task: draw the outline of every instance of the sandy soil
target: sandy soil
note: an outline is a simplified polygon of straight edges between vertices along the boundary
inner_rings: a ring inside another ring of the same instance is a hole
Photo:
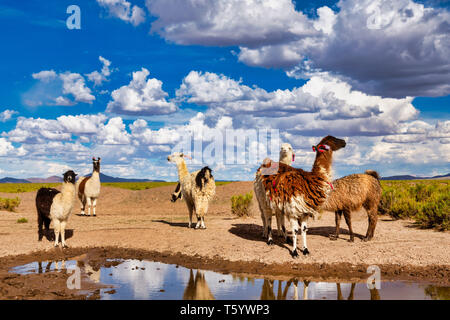
[[[259,211],[255,200],[252,206],[253,218],[234,218],[230,212],[230,196],[250,191],[252,182],[238,182],[217,187],[216,197],[210,207],[206,220],[207,230],[187,229],[188,214],[184,202],[171,203],[169,199],[173,186],[137,191],[104,187],[98,203],[97,217],[78,217],[79,207],[78,203],[69,221],[66,236],[70,249],[55,249],[47,239],[38,243],[34,192],[18,194],[22,201],[16,213],[0,212],[0,282],[16,281],[13,275],[7,273],[8,269],[15,265],[58,257],[69,257],[86,252],[88,248],[102,247],[101,255],[140,257],[189,266],[201,267],[218,271],[281,275],[298,275],[323,278],[344,277],[367,278],[366,270],[368,265],[375,264],[380,266],[384,278],[396,278],[429,280],[449,284],[450,280],[450,233],[417,229],[411,221],[394,221],[385,215],[380,217],[373,240],[369,242],[360,241],[367,229],[367,217],[364,211],[355,213],[352,218],[356,241],[350,244],[345,222],[342,220],[340,240],[330,241],[328,237],[334,230],[334,213],[324,212],[320,220],[309,222],[308,245],[311,255],[306,257],[302,256],[294,260],[290,255],[290,245],[284,244],[282,238],[275,236],[275,245],[269,247],[261,237],[262,227]],[[27,218],[29,223],[19,224],[16,220],[23,217]],[[17,195],[0,193],[0,197],[13,197]],[[92,257],[100,251],[91,252]],[[0,297],[4,296],[0,286]]]

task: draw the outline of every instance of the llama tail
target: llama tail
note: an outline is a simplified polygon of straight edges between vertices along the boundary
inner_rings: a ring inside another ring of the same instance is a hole
[[[379,179],[381,178],[377,171],[371,170],[367,170],[366,169],[365,174],[370,175],[377,179],[377,180],[381,180]]]

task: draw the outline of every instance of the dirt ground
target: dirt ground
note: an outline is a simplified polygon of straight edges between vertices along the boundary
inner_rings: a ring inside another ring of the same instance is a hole
[[[78,298],[82,296],[66,292],[63,287],[51,294],[43,288],[25,289],[19,284],[24,282],[43,281],[38,275],[19,276],[7,272],[11,267],[33,261],[73,257],[88,252],[91,257],[109,257],[150,259],[192,267],[210,269],[215,271],[273,275],[296,275],[307,277],[327,279],[338,278],[367,278],[367,266],[374,264],[380,267],[384,279],[411,279],[450,284],[450,233],[417,229],[411,221],[400,220],[394,221],[389,216],[380,216],[373,241],[367,242],[361,240],[367,229],[367,216],[365,211],[353,213],[352,221],[356,238],[354,243],[350,243],[345,222],[341,223],[341,237],[336,241],[329,241],[329,234],[334,232],[334,213],[324,212],[319,220],[309,222],[308,245],[311,255],[293,259],[290,254],[290,245],[284,244],[283,239],[275,234],[275,245],[269,247],[262,238],[262,225],[257,203],[253,201],[251,218],[236,218],[231,215],[230,200],[232,195],[245,193],[252,189],[252,182],[237,182],[217,187],[216,197],[210,206],[206,220],[207,230],[187,229],[188,216],[185,202],[170,203],[170,196],[174,186],[135,191],[103,186],[97,209],[98,217],[85,217],[76,215],[80,212],[78,201],[69,221],[66,236],[69,249],[54,248],[53,243],[45,239],[38,243],[35,203],[35,192],[17,194],[22,202],[16,213],[0,212],[0,297]],[[57,277],[51,281],[63,283],[60,275],[49,273],[45,277]],[[28,218],[28,223],[16,223],[19,218]],[[16,195],[0,193],[0,197],[15,197]],[[274,219],[272,228],[276,229],[276,223]]]

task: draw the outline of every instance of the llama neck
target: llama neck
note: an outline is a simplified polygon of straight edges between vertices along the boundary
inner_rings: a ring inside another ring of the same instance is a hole
[[[331,172],[332,164],[332,154],[330,153],[317,153],[316,158],[312,169],[312,173],[322,178],[327,182],[331,182],[332,180],[332,170]]]
[[[183,159],[181,162],[177,164],[178,173],[178,177],[180,182],[186,177],[189,176],[189,172],[185,162]]]
[[[280,153],[280,157],[279,162],[285,164],[289,166],[291,166],[292,162],[292,155],[283,154],[282,156]]]
[[[62,192],[62,197],[65,198],[69,199],[75,197],[75,185],[72,183],[64,182],[62,186],[62,189],[61,194]]]
[[[94,170],[92,174],[91,179],[98,180],[100,179],[100,174],[99,172]]]

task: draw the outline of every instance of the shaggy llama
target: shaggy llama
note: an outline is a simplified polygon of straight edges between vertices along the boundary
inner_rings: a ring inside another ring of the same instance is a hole
[[[311,172],[289,167],[288,171],[279,173],[272,175],[262,175],[262,179],[266,193],[266,199],[273,211],[277,211],[284,215],[288,218],[292,228],[293,240],[292,257],[298,257],[297,246],[297,234],[301,231],[303,243],[303,255],[309,254],[306,241],[307,219],[310,217],[316,218],[318,213],[317,211],[325,201],[332,188],[332,179],[331,175],[332,159],[333,152],[345,147],[346,143],[344,140],[336,138],[332,136],[326,136],[317,146],[313,146],[313,149],[316,153],[316,158]]]
[[[200,228],[202,229],[206,229],[204,218],[208,210],[209,203],[215,195],[215,180],[211,173],[212,170],[207,166],[198,171],[191,173],[188,170],[184,158],[185,157],[183,153],[176,152],[168,157],[168,161],[176,164],[178,171],[178,176],[181,187],[182,196],[184,199],[188,208],[189,214],[189,229],[192,225],[192,217],[195,211],[197,219],[196,229]]]
[[[61,232],[61,243],[63,247],[67,247],[65,240],[65,230],[68,219],[75,202],[75,184],[76,174],[70,170],[65,173],[61,192],[53,188],[42,188],[38,190],[36,197],[36,205],[38,217],[38,241],[42,240],[43,233],[42,226],[44,223],[47,235],[48,234],[50,222],[53,222],[55,241],[54,245],[59,246],[59,235]]]

